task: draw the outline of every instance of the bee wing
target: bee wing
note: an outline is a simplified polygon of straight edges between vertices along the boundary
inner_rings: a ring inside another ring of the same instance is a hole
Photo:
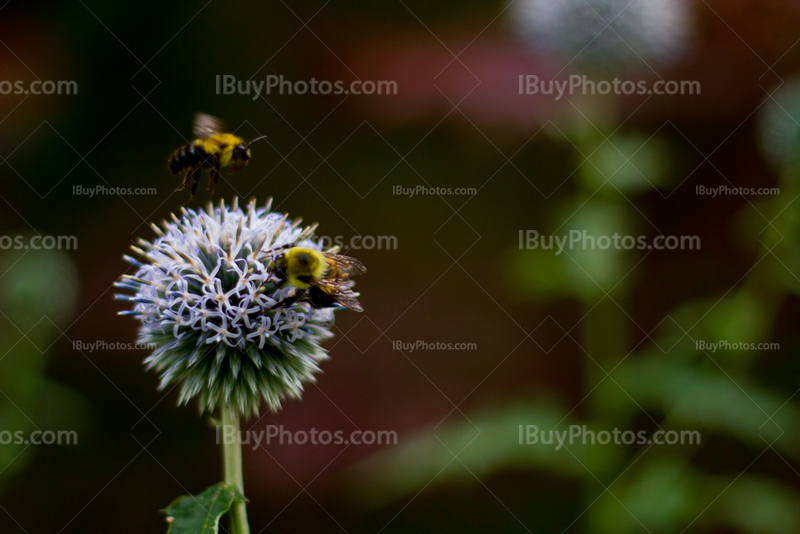
[[[219,119],[210,115],[199,112],[195,114],[193,132],[196,137],[202,139],[206,139],[224,131],[224,123]]]
[[[363,308],[356,298],[354,293],[351,292],[351,294],[337,298],[337,302],[349,309],[356,312],[363,312]]]
[[[326,257],[335,269],[347,277],[366,273],[367,268],[362,263],[354,258],[342,255],[334,254],[326,254]]]
[[[326,293],[334,297],[336,302],[347,308],[357,312],[363,312],[363,308],[357,299],[358,295],[352,289],[353,282],[348,280],[334,279],[323,279],[318,281],[317,286]]]

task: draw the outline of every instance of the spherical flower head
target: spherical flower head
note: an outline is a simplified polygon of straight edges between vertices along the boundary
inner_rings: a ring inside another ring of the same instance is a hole
[[[673,63],[684,54],[693,31],[690,7],[685,0],[516,0],[510,9],[516,31],[535,50],[556,56],[565,63],[569,63],[581,70],[600,73],[644,71],[652,74],[652,68]]]
[[[302,392],[304,382],[313,380],[319,362],[327,357],[320,343],[332,336],[333,309],[317,310],[302,302],[275,308],[290,289],[277,287],[278,281],[268,271],[269,251],[291,244],[322,250],[322,242],[313,239],[316,226],[300,228],[300,220],[288,221],[286,215],[270,212],[271,202],[259,209],[253,200],[244,211],[238,207],[238,198],[229,209],[222,201],[217,208],[209,204],[205,210],[181,209],[181,216],[152,227],[158,236],[151,242],[141,240],[132,248],[138,258],[124,256],[137,270],[135,275],[124,275],[116,286],[134,292],[116,298],[131,302],[134,308],[120,313],[135,316],[141,323],[137,342],[154,346],[155,350],[145,361],[146,367],[161,373],[160,389],[180,383],[180,405],[197,396],[202,411],[212,412],[223,405],[237,406],[243,414],[257,414],[262,397],[270,409],[277,411],[284,397],[297,398]]]

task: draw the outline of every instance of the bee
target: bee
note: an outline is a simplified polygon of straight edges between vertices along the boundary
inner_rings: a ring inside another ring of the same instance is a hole
[[[277,280],[278,288],[289,284],[297,290],[285,299],[274,306],[273,309],[290,305],[296,302],[309,302],[314,309],[327,308],[339,305],[357,312],[362,312],[363,308],[356,298],[357,294],[352,291],[353,282],[349,280],[350,276],[366,273],[366,267],[356,259],[347,256],[324,252],[315,249],[291,245],[279,247],[280,252],[276,253],[268,265],[268,272],[272,273]]]
[[[194,119],[194,134],[196,139],[182,146],[173,153],[168,160],[168,167],[173,176],[185,171],[185,176],[182,184],[176,191],[182,190],[192,181],[190,201],[196,193],[202,169],[210,169],[209,178],[207,189],[217,185],[222,169],[228,167],[230,175],[246,166],[251,156],[250,145],[267,137],[263,136],[248,143],[241,138],[230,133],[226,133],[224,126],[221,120],[207,114],[197,113]]]

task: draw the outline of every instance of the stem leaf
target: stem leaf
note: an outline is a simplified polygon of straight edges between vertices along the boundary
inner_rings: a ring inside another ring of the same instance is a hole
[[[234,502],[245,502],[245,498],[237,489],[223,482],[221,482],[209,487],[198,495],[181,496],[175,500],[163,511],[167,516],[167,521],[170,525],[167,534],[218,534],[220,518],[229,510]]]

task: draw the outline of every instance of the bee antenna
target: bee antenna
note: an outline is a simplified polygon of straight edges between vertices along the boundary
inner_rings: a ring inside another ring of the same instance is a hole
[[[248,144],[248,148],[253,144],[259,141],[263,140],[267,138],[267,135],[256,138],[249,143]]]

